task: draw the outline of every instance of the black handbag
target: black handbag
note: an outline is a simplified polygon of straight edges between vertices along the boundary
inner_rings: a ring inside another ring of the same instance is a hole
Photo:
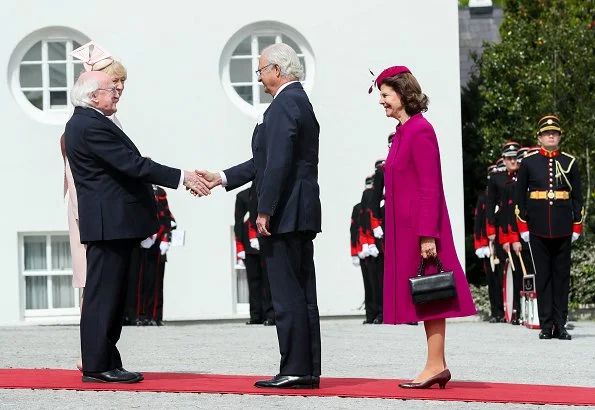
[[[439,272],[437,273],[424,275],[424,259],[422,258],[416,277],[409,278],[410,287],[413,301],[414,304],[422,304],[434,301],[449,299],[455,297],[457,293],[456,288],[453,271],[445,272],[439,259],[436,255],[435,261]]]

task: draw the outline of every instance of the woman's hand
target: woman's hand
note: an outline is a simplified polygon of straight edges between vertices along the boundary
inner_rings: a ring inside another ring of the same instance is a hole
[[[438,255],[437,254],[435,239],[432,237],[421,237],[420,241],[421,247],[421,254],[422,258],[426,259],[430,258],[434,258]]]

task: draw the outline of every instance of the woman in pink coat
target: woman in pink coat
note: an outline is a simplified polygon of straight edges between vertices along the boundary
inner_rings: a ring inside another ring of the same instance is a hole
[[[427,359],[424,369],[412,382],[400,384],[401,388],[428,388],[435,384],[443,388],[452,377],[446,363],[444,351],[446,318],[475,315],[476,311],[465,275],[456,254],[444,193],[438,142],[433,127],[421,114],[427,110],[428,98],[421,90],[419,83],[405,66],[396,66],[384,70],[377,78],[375,82],[380,91],[380,103],[384,108],[387,116],[399,121],[385,165],[385,224],[384,324],[396,324],[423,321],[427,340]],[[408,279],[416,275],[422,258],[426,261],[427,273],[436,272],[435,261],[437,255],[446,271],[454,271],[457,294],[454,298],[417,305],[413,303]]]
[[[87,265],[86,254],[86,245],[80,243],[80,239],[77,195],[71,170],[66,155],[64,143],[64,134],[62,134],[60,141],[62,156],[64,163],[64,196],[67,196],[68,206],[68,216],[69,238],[70,245],[73,276],[72,281],[72,287],[77,288],[84,289],[86,281],[86,269]],[[89,60],[85,61],[84,66],[86,71],[103,71],[111,77],[113,82],[121,97],[127,77],[127,71],[123,65],[118,61],[113,59],[107,52],[93,42],[91,42],[72,52],[74,54],[86,47],[93,45],[93,49],[90,54]],[[120,128],[122,128],[121,124],[114,114],[109,118]],[[76,365],[78,369],[82,371],[82,362],[80,358]],[[83,302],[83,292],[81,292],[80,307],[82,310]]]

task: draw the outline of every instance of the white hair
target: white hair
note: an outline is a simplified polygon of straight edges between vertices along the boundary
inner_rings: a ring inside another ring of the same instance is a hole
[[[266,56],[268,64],[275,64],[279,66],[282,76],[294,80],[301,80],[303,77],[303,67],[294,49],[285,43],[277,43],[267,47],[261,52]]]
[[[96,78],[82,76],[76,81],[71,90],[71,102],[74,107],[93,107],[91,97],[94,92],[101,87],[100,81]]]

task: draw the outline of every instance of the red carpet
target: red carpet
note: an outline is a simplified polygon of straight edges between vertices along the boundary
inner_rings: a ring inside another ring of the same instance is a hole
[[[253,383],[264,377],[254,376],[220,375],[185,373],[144,373],[145,380],[135,384],[82,383],[80,371],[72,370],[50,369],[0,369],[0,388],[90,390],[166,392],[187,393],[214,393],[274,395],[325,396],[372,398],[419,399],[476,402],[577,405],[595,405],[595,388],[560,386],[475,382],[450,382],[444,390],[433,388],[429,390],[406,390],[396,387],[400,380],[384,379],[322,378],[320,389],[312,390],[292,390],[260,389],[253,387]]]

